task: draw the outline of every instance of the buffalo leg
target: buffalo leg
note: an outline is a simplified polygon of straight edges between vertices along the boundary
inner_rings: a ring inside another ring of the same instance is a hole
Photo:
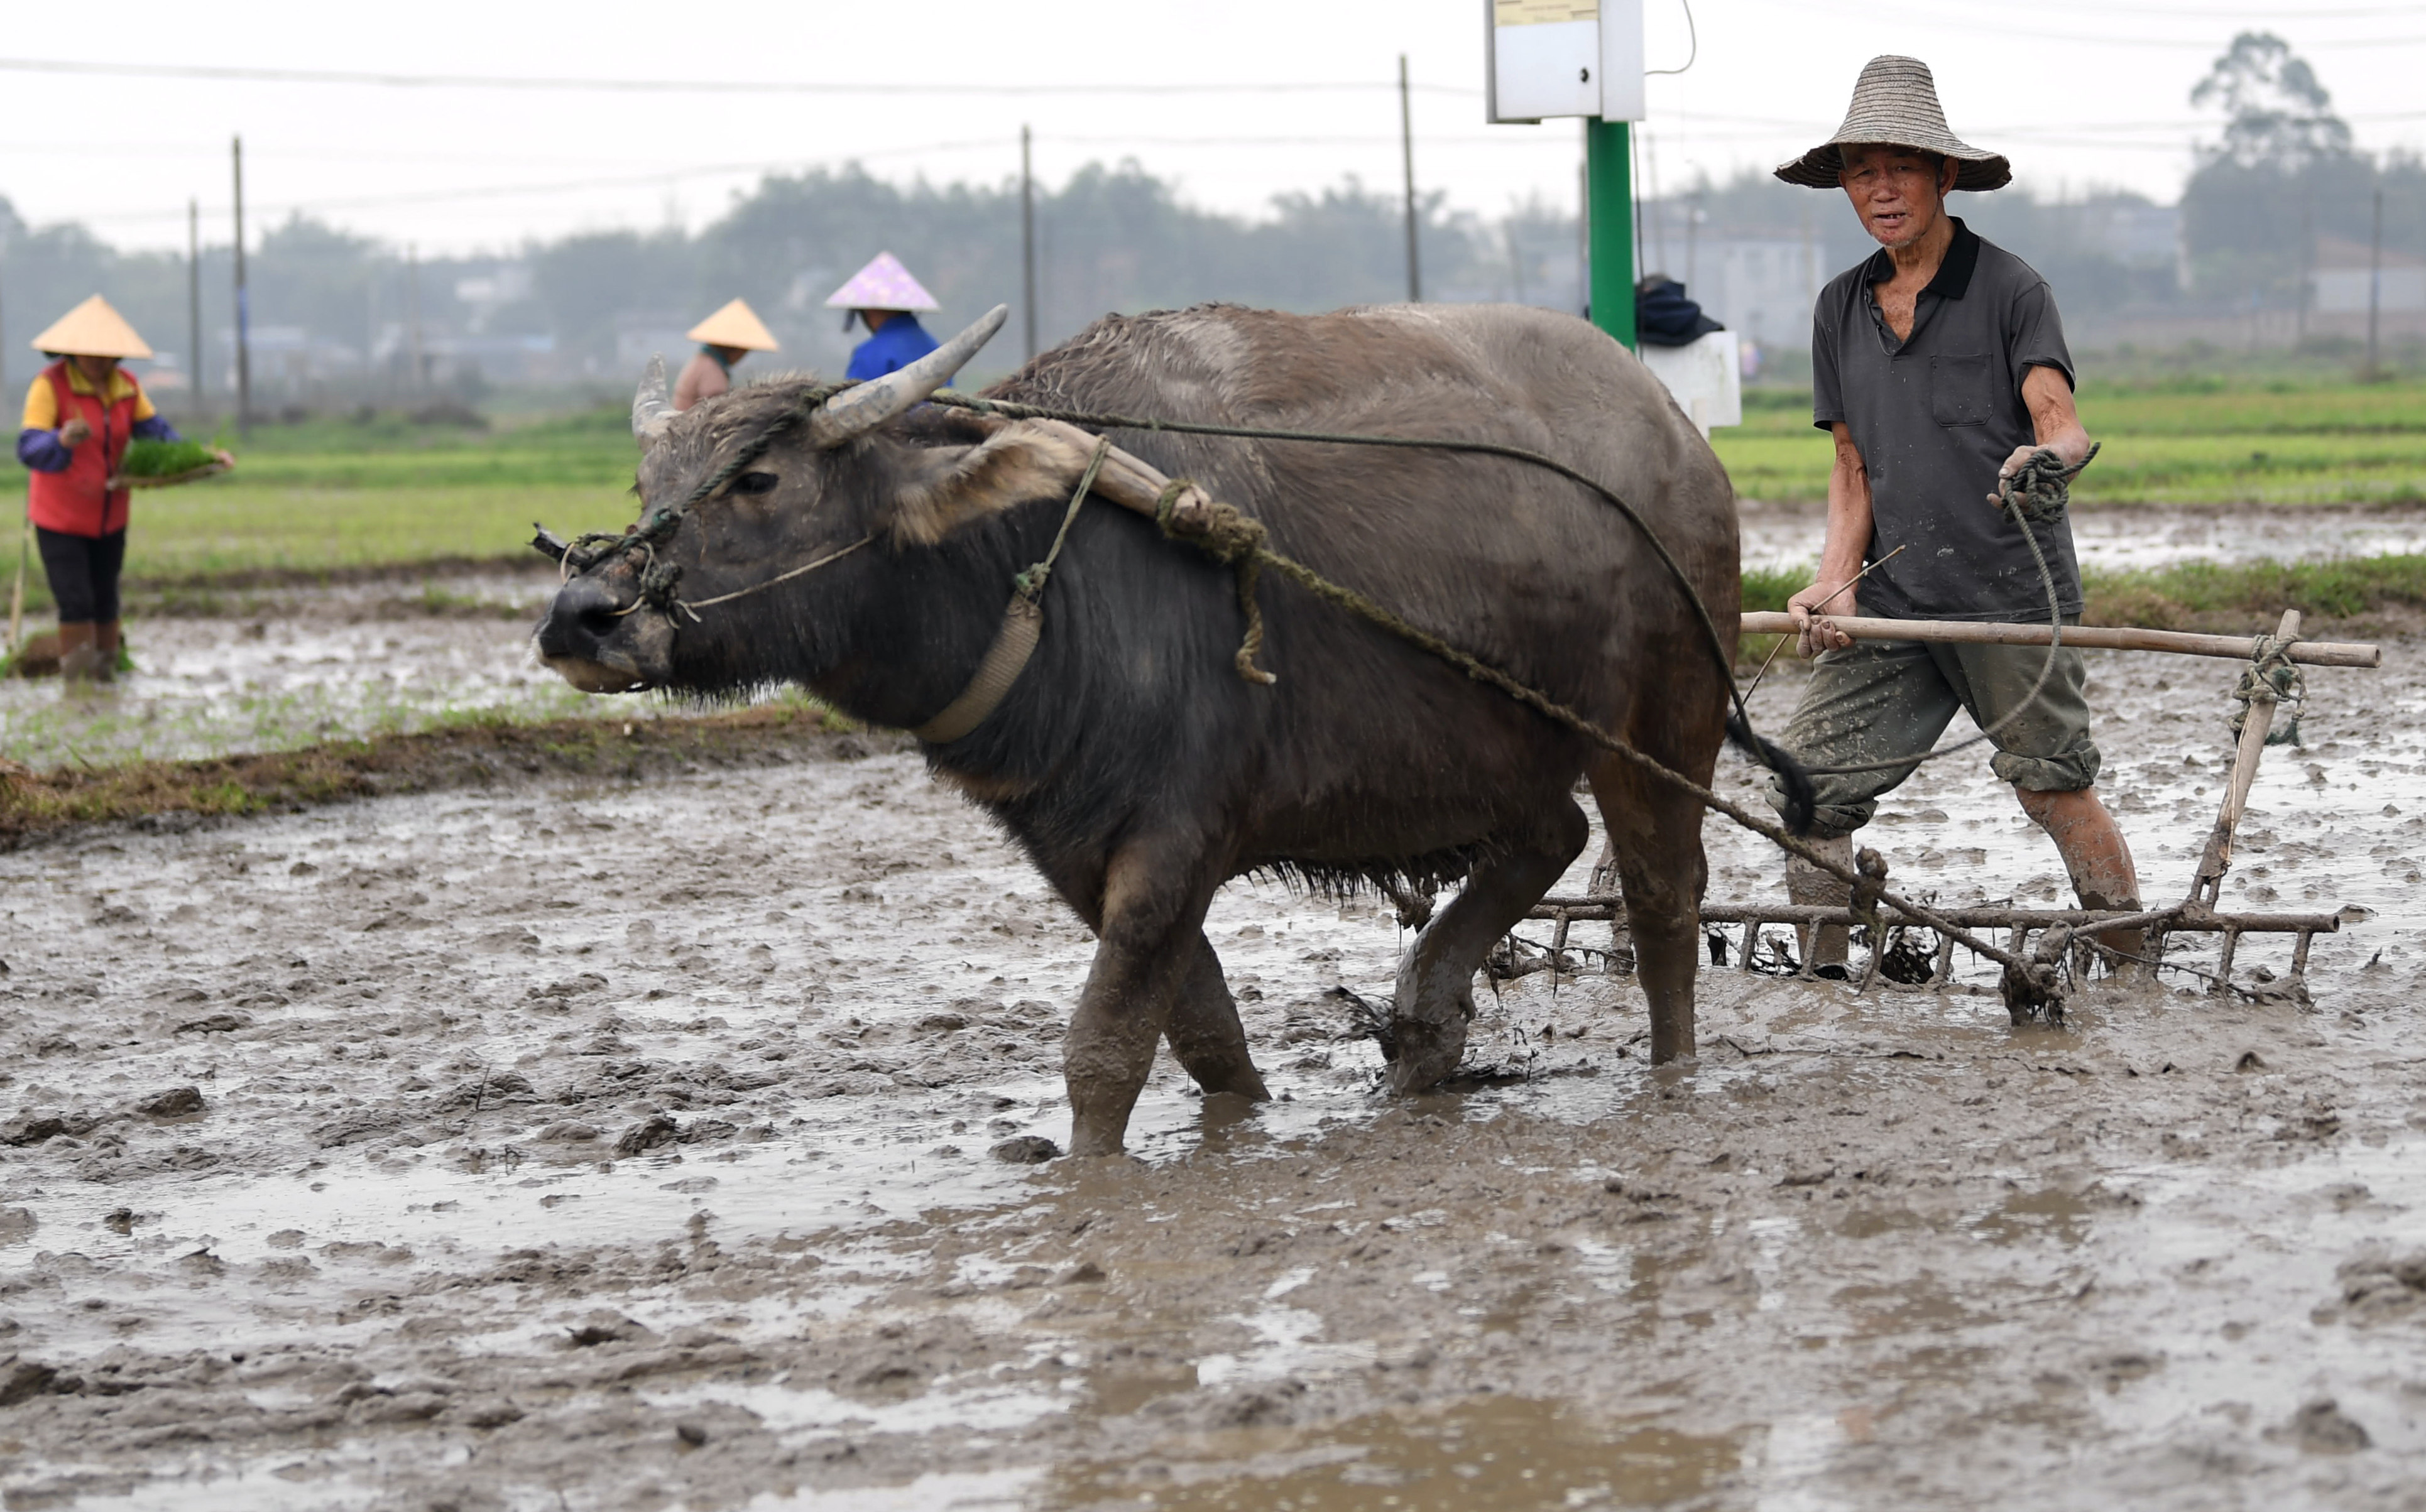
[[[1474,1013],[1472,979],[1493,944],[1525,916],[1583,850],[1590,829],[1581,810],[1567,799],[1553,833],[1537,840],[1533,848],[1504,854],[1477,865],[1455,898],[1421,931],[1402,960],[1396,989],[1393,1021],[1395,1054],[1388,1070],[1391,1089],[1402,1094],[1419,1091],[1453,1071],[1463,1054],[1467,1022]]]
[[[1701,950],[1699,907],[1707,876],[1700,806],[1674,787],[1617,758],[1608,756],[1592,772],[1592,785],[1616,851],[1626,914],[1636,951],[1638,979],[1648,999],[1651,1022],[1651,1061],[1655,1065],[1695,1054],[1694,989]],[[1712,763],[1706,758],[1700,764],[1705,778]]]
[[[1201,924],[1213,889],[1201,880],[1202,858],[1166,843],[1140,842],[1122,847],[1106,870],[1100,906],[1097,951],[1064,1044],[1065,1080],[1073,1109],[1072,1154],[1107,1155],[1122,1152],[1125,1127],[1171,1018],[1173,1003],[1210,948],[1202,942]]]
[[[1200,929],[1195,935],[1189,965],[1172,1002],[1166,1032],[1173,1055],[1205,1094],[1233,1093],[1260,1102],[1270,1096],[1252,1059],[1242,1025],[1215,951]]]

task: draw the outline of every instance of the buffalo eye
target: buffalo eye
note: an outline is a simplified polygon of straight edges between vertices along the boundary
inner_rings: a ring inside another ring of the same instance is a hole
[[[776,475],[762,471],[754,471],[741,474],[732,484],[732,491],[739,494],[753,495],[770,492],[778,487],[780,480]]]

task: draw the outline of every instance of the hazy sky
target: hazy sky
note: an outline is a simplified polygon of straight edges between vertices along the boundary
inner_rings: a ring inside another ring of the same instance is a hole
[[[1134,156],[1204,205],[1254,213],[1275,193],[1334,185],[1348,173],[1393,189],[1399,183],[1397,56],[1412,59],[1418,183],[1463,207],[1496,213],[1532,194],[1572,203],[1579,146],[1573,121],[1492,128],[1481,121],[1482,0],[1227,0],[1217,6],[1100,0],[901,0],[535,5],[498,0],[338,7],[271,0],[118,0],[103,10],[35,8],[9,28],[0,83],[12,107],[0,135],[0,191],[32,220],[82,219],[120,245],[183,245],[186,200],[201,200],[207,239],[227,239],[229,136],[243,133],[254,227],[299,207],[362,232],[444,251],[498,249],[578,229],[704,224],[764,170],[860,161],[880,176],[997,182],[1017,174],[1019,127],[1032,124],[1038,174],[1056,184],[1083,162]],[[2192,138],[2213,131],[2186,95],[2236,29],[2272,28],[2309,57],[2367,148],[2426,143],[2413,80],[2426,60],[2426,4],[2143,0],[1693,0],[1700,51],[1689,72],[1651,80],[1650,165],[1662,189],[1783,158],[1833,130],[1862,61],[1878,52],[1911,52],[1933,66],[1957,133],[2011,155],[2020,180],[2048,192],[2113,184],[2170,200],[2189,168]],[[27,61],[775,86],[926,86],[902,92],[687,92],[89,76],[25,70]],[[1690,55],[1684,0],[1645,0],[1651,66],[1679,68]],[[1200,89],[1229,85],[1345,85],[1331,88]]]

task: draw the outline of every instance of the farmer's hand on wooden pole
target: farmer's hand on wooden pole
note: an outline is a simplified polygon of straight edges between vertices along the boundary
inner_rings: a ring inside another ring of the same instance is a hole
[[[1808,658],[1829,650],[1839,650],[1852,646],[1852,639],[1819,610],[1824,605],[1828,610],[1852,616],[1859,614],[1853,598],[1844,590],[1851,587],[1852,579],[1818,582],[1791,596],[1787,606],[1795,625],[1798,655]]]
[[[80,416],[70,420],[59,427],[57,434],[62,445],[72,448],[81,444],[92,435],[90,425]]]

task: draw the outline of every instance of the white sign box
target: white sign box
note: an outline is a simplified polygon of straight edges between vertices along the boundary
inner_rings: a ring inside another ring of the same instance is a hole
[[[1487,39],[1487,120],[1496,122],[1530,122],[1552,117],[1595,117],[1609,121],[1644,120],[1642,0],[1484,0]]]

